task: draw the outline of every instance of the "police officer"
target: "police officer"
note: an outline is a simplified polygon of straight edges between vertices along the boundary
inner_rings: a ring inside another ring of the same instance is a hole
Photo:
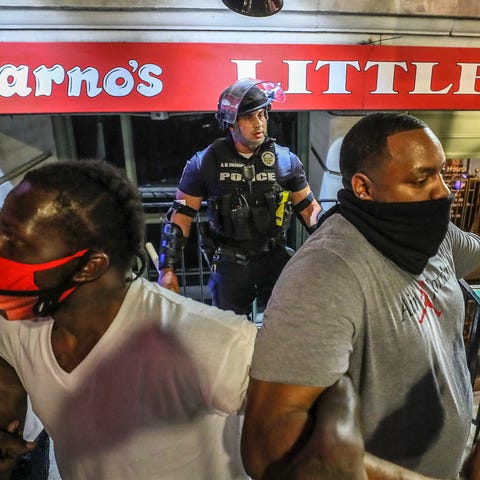
[[[289,257],[286,247],[286,234],[292,209],[310,233],[314,231],[321,208],[315,199],[307,182],[303,166],[299,158],[286,147],[278,145],[267,133],[267,120],[272,101],[281,101],[285,98],[280,87],[274,83],[253,79],[241,79],[226,88],[220,96],[216,118],[227,134],[196,154],[187,162],[178,187],[176,198],[164,224],[159,256],[159,284],[179,293],[178,279],[173,271],[189,235],[192,221],[200,207],[203,199],[207,200],[208,221],[202,230],[202,248],[212,267],[209,283],[213,304],[220,308],[233,310],[237,313],[250,315],[255,297],[262,308],[267,302],[274,284]]]

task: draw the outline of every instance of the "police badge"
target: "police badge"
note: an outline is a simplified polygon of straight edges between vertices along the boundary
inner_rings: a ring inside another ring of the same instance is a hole
[[[265,166],[270,167],[274,165],[275,163],[275,155],[273,152],[269,151],[266,151],[262,153],[261,158],[262,161]]]

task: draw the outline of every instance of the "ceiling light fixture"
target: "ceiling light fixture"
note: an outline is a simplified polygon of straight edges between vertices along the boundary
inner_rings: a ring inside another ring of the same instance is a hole
[[[273,15],[279,12],[283,6],[283,0],[222,0],[227,7],[237,13],[248,16],[255,17],[264,17]]]

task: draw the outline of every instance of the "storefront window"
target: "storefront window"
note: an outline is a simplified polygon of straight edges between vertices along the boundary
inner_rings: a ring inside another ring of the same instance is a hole
[[[186,161],[197,151],[206,147],[216,138],[223,135],[215,120],[213,114],[180,115],[170,115],[166,120],[154,120],[146,116],[132,116],[131,121],[137,173],[137,180],[139,185],[165,186],[176,185],[179,180]]]
[[[121,132],[120,115],[77,115],[72,117],[72,125],[76,152],[78,158],[97,158],[104,159],[120,167],[124,168],[125,164],[125,157]]]
[[[72,117],[72,121],[75,144],[78,158],[102,158],[119,166],[125,166],[124,135],[131,135],[133,150],[128,156],[133,156],[136,180],[140,187],[176,187],[186,162],[194,153],[205,148],[214,140],[225,134],[219,127],[213,113],[192,113],[188,114],[177,113],[164,115],[136,114],[129,115],[130,132],[122,132],[120,115],[78,115]],[[269,123],[269,132],[280,144],[288,146],[295,151],[296,142],[297,114],[292,112],[271,112]]]

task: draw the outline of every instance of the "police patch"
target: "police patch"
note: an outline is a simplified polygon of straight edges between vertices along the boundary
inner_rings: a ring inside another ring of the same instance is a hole
[[[262,153],[261,158],[262,161],[265,166],[270,167],[274,165],[275,163],[275,155],[273,152],[269,151],[266,151]]]

